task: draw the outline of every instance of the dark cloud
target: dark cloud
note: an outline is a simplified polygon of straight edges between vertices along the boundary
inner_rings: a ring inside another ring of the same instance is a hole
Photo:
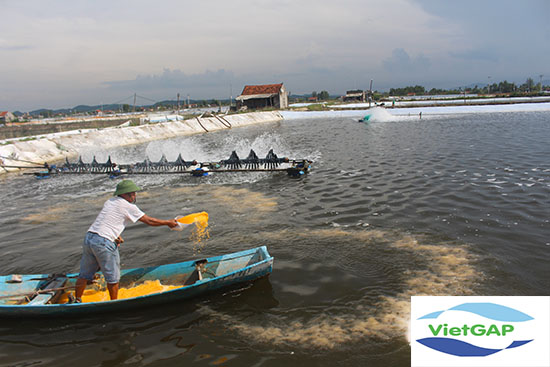
[[[13,51],[28,50],[33,48],[33,47],[26,45],[8,45],[10,46],[4,45],[5,46],[0,45],[0,51]]]
[[[167,88],[165,89],[175,88],[205,86],[216,86],[225,83],[230,82],[234,77],[233,73],[222,69],[213,72],[208,70],[200,74],[187,74],[179,70],[164,69],[162,73],[158,75],[138,75],[134,80],[128,80],[108,81],[103,83],[113,89],[158,88]]]
[[[193,74],[187,74],[180,70],[164,69],[162,73],[150,75],[138,75],[135,79],[109,81],[102,83],[107,86],[109,94],[119,93],[123,95],[136,92],[149,96],[152,98],[164,99],[179,93],[192,94],[194,98],[222,98],[229,97],[232,88],[235,94],[236,89],[240,88],[241,79],[234,76],[233,72],[222,69],[215,71],[208,70],[203,73]]]
[[[401,48],[397,48],[392,51],[392,56],[382,62],[384,69],[390,72],[395,73],[401,73],[420,72],[427,71],[431,64],[429,59],[422,54],[419,55],[412,59],[405,50]]]

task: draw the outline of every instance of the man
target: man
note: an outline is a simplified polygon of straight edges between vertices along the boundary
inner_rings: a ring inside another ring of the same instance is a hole
[[[162,220],[148,216],[135,205],[136,199],[136,192],[141,189],[131,180],[123,180],[116,187],[114,197],[106,201],[103,208],[86,234],[83,246],[83,253],[80,266],[80,274],[75,286],[75,302],[81,302],[81,298],[87,284],[93,281],[96,272],[101,269],[105,278],[111,300],[117,300],[120,276],[120,260],[118,246],[125,241],[120,236],[127,224],[139,221],[151,226],[161,226],[165,225],[171,228],[177,227],[178,223],[175,219],[167,220]]]

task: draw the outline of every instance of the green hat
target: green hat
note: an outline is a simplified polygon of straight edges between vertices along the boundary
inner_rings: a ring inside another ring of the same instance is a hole
[[[124,180],[117,184],[114,196],[118,196],[127,193],[136,192],[141,190],[133,181],[129,180]]]

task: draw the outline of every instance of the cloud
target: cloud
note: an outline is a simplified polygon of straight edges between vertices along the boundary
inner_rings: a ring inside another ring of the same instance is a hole
[[[31,46],[25,45],[0,45],[0,51],[13,51],[28,50],[32,48]]]
[[[428,70],[431,63],[429,59],[422,54],[420,54],[413,59],[409,55],[403,48],[397,48],[392,51],[392,55],[390,58],[383,60],[383,65],[384,69],[390,72],[395,73],[423,72]]]
[[[235,78],[232,72],[221,69],[213,72],[208,70],[203,73],[193,74],[187,74],[180,70],[172,70],[166,67],[160,75],[138,75],[134,80],[123,80],[107,81],[103,83],[111,89],[125,89],[129,90],[138,89],[164,89],[183,88],[206,87],[218,86],[222,84],[228,84]]]
[[[490,50],[486,48],[479,48],[477,49],[467,50],[460,52],[452,52],[454,51],[449,52],[449,55],[454,58],[470,61],[483,61],[498,62],[499,58],[494,50]]]
[[[26,44],[15,43],[11,41],[1,38],[0,39],[0,51],[14,51],[27,50],[32,48],[30,45]]]
[[[105,94],[115,96],[121,96],[133,93],[138,93],[155,100],[162,100],[167,98],[171,98],[177,94],[185,95],[189,94],[193,98],[207,99],[212,98],[229,98],[231,94],[234,97],[239,94],[244,83],[251,82],[250,78],[235,75],[232,71],[221,69],[214,71],[207,70],[201,73],[186,73],[180,69],[172,70],[168,68],[164,68],[162,72],[158,74],[143,74],[137,75],[134,79],[122,80],[115,80],[103,82],[102,85],[106,87]]]
[[[291,1],[243,0],[236,3],[219,0],[186,3],[175,0],[166,0],[153,7],[146,0],[76,2],[70,6],[61,1],[45,2],[41,0],[11,1],[0,0],[3,18],[0,28],[0,58],[3,62],[0,77],[0,95],[4,109],[27,109],[49,104],[53,107],[120,99],[135,92],[159,100],[183,93],[198,98],[219,98],[229,95],[231,83],[235,96],[244,85],[282,82],[295,93],[319,90],[340,93],[350,88],[364,88],[373,78],[378,89],[436,82],[438,87],[453,87],[489,74],[504,80],[525,79],[526,70],[546,74],[550,44],[546,42],[550,29],[545,17],[548,1],[533,1],[533,7],[507,0],[505,7],[495,0],[481,2],[470,0],[459,3],[428,0],[343,0],[339,2],[313,0]],[[501,24],[515,24],[503,28]]]

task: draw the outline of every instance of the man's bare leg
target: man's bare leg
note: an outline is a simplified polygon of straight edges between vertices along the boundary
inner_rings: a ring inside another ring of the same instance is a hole
[[[107,287],[111,300],[114,300],[118,298],[119,283],[114,283],[112,284],[107,284]]]
[[[78,278],[75,284],[75,297],[77,301],[81,301],[81,298],[85,290],[87,283],[88,285],[88,279]]]

